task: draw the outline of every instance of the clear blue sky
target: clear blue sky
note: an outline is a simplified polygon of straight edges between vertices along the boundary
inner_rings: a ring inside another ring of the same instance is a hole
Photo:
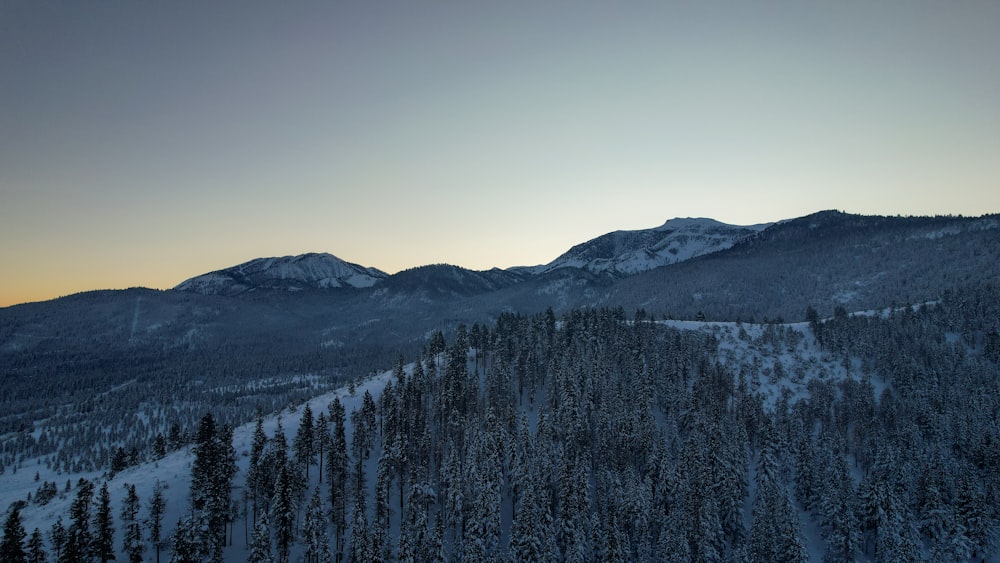
[[[860,213],[977,215],[1000,210],[1000,1],[867,1],[430,2],[56,2],[11,0],[0,3],[0,306],[102,287],[171,287],[185,278],[257,257],[322,251],[388,271],[440,261],[475,268],[548,262],[571,245],[615,229],[649,228],[676,216],[707,216],[738,225],[765,222],[831,208]]]

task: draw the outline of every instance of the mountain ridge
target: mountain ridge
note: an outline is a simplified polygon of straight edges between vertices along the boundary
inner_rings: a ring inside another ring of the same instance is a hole
[[[632,275],[726,249],[741,240],[767,228],[771,223],[748,226],[731,225],[709,218],[689,218],[672,218],[660,226],[648,229],[613,231],[574,246],[551,262],[534,268],[534,273],[548,272],[562,267],[576,267],[596,273],[622,277]]]
[[[376,268],[368,267],[345,261],[329,253],[307,253],[293,256],[258,258],[237,265],[192,277],[175,286],[174,290],[206,294],[234,295],[258,289],[280,289],[295,291],[307,288],[318,289],[343,288],[368,288],[389,276]]]
[[[977,217],[879,217],[826,212],[777,223],[723,250],[622,278],[570,267],[537,274],[498,269],[476,272],[449,265],[425,266],[400,272],[368,287],[319,287],[279,279],[265,288],[234,287],[232,294],[171,290],[96,290],[45,301],[0,308],[0,362],[12,376],[29,378],[54,393],[66,377],[84,379],[94,374],[111,374],[122,384],[141,374],[171,373],[183,378],[263,376],[276,373],[320,373],[388,365],[401,352],[420,350],[434,333],[494,320],[507,313],[530,314],[551,308],[558,313],[573,308],[619,308],[630,313],[641,309],[658,318],[688,319],[703,318],[715,321],[802,320],[808,306],[829,317],[839,308],[868,311],[896,304],[931,302],[957,287],[1000,283],[1000,214]],[[234,284],[255,270],[246,267],[227,274]],[[239,370],[233,371],[232,357],[240,358]]]
[[[527,276],[547,273],[563,268],[577,268],[595,274],[621,278],[728,248],[735,243],[768,227],[771,223],[746,226],[731,225],[709,218],[678,218],[668,220],[660,226],[647,229],[614,231],[575,245],[549,263],[536,266],[471,270],[448,264],[434,264],[411,267],[391,275],[374,268],[345,261],[330,253],[317,252],[279,257],[261,257],[239,264],[192,277],[175,286],[172,290],[204,294],[237,295],[256,290],[279,290],[296,291],[307,289],[369,288],[400,277],[409,281],[392,284],[397,288],[421,279],[433,286],[432,272],[439,274],[442,285],[453,285],[455,276],[464,276],[459,285],[470,284],[486,289],[497,289],[522,280]]]

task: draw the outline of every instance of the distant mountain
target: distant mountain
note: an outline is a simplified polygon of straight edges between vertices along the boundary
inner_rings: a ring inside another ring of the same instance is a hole
[[[577,245],[548,264],[527,269],[535,273],[544,273],[567,267],[583,269],[595,274],[609,274],[616,277],[629,276],[729,248],[734,244],[767,228],[770,224],[747,226],[729,225],[709,218],[675,218],[653,229],[625,231],[615,231]]]
[[[704,218],[676,218],[650,230],[616,231],[577,245],[548,264],[538,266],[474,271],[446,264],[421,266],[402,271],[392,276],[377,269],[347,262],[327,253],[314,253],[292,256],[255,259],[245,263],[193,277],[177,285],[173,290],[204,295],[233,296],[260,290],[296,291],[338,288],[379,288],[379,294],[390,294],[397,299],[404,294],[426,300],[450,297],[466,297],[504,289],[537,276],[568,268],[617,279],[722,250],[761,231],[769,225],[735,226]]]
[[[257,259],[235,266],[191,278],[176,286],[175,290],[211,295],[235,295],[258,289],[276,289],[292,291],[308,289],[323,289],[348,287],[357,288],[367,288],[389,276],[380,270],[344,261],[328,253],[311,253],[304,255]]]
[[[135,359],[144,356],[151,372],[166,366],[178,373],[232,370],[211,352],[223,347],[261,369],[318,370],[337,365],[356,365],[423,344],[433,331],[497,318],[504,312],[526,313],[582,307],[622,307],[629,313],[641,308],[659,317],[694,318],[703,313],[709,320],[802,319],[807,305],[828,316],[839,306],[851,311],[936,300],[953,287],[1000,282],[1000,216],[964,217],[877,217],[827,211],[762,227],[736,227],[705,219],[672,220],[655,230],[614,232],[575,247],[552,263],[550,268],[473,271],[445,264],[412,268],[390,276],[378,270],[349,263],[328,254],[259,259],[190,279],[168,291],[139,290],[91,292],[47,302],[0,308],[0,366],[49,375],[121,368],[123,379],[131,376]],[[120,360],[108,361],[110,351],[120,355]]]
[[[938,299],[947,290],[958,285],[996,283],[1000,278],[1000,215],[976,217],[938,216],[934,217],[864,216],[832,211],[825,211],[795,219],[782,221],[724,250],[619,280],[600,303],[667,313],[678,318],[693,318],[701,312],[711,319],[801,319],[807,305],[828,316],[839,306],[851,311],[886,307],[894,303],[919,303]]]
[[[387,278],[380,286],[387,292],[419,294],[429,297],[462,297],[492,292],[519,283],[525,279],[526,274],[495,268],[484,271],[476,271],[446,264],[436,264],[403,270]]]

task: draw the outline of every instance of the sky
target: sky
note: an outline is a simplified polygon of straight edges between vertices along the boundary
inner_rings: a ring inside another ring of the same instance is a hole
[[[711,217],[731,224],[756,224],[832,209],[872,215],[982,214],[1000,212],[1000,2],[991,0],[691,1],[291,1],[56,2],[8,0],[0,3],[0,307],[98,288],[172,287],[187,278],[259,257],[322,252],[389,272],[437,262],[477,269],[546,263],[576,244],[614,230],[653,228],[674,217]]]

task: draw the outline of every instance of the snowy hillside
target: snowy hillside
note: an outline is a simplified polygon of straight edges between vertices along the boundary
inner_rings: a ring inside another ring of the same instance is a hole
[[[935,303],[819,319],[793,324],[652,320],[640,311],[630,320],[619,310],[573,310],[557,320],[554,315],[505,315],[492,327],[458,330],[450,346],[437,334],[417,362],[370,377],[358,385],[323,394],[263,419],[258,441],[253,424],[241,425],[231,437],[237,472],[231,486],[223,561],[246,561],[254,549],[300,561],[331,549],[352,560],[481,560],[491,553],[513,560],[687,560],[813,561],[996,560],[996,475],[981,464],[995,455],[996,362],[1000,359],[1000,336],[982,331],[995,325],[997,298],[992,288],[958,293]],[[173,530],[190,515],[192,478],[199,454],[189,445],[113,475],[53,471],[43,459],[18,459],[0,478],[0,505],[19,506],[25,530],[47,532],[58,518],[68,527],[81,476],[108,490],[115,523],[128,484],[134,485],[144,509],[158,481],[168,499],[163,536],[180,542]],[[114,543],[121,561],[123,530],[119,526]],[[942,412],[963,431],[956,433],[943,424]],[[956,316],[969,303],[980,303],[975,313]],[[936,389],[938,406],[927,402],[927,390]],[[976,409],[955,409],[956,403],[976,402]],[[176,545],[163,547],[164,560]],[[948,379],[933,376],[953,369]]]
[[[302,255],[276,258],[260,258],[229,268],[190,278],[177,286],[175,290],[207,294],[218,294],[233,295],[256,289],[283,289],[291,291],[313,288],[339,288],[344,287],[367,288],[388,276],[379,270],[344,261],[328,253],[311,253]]]
[[[59,494],[44,505],[29,503],[21,512],[23,525],[29,535],[36,528],[44,532],[47,539],[50,527],[59,517],[68,527],[70,510],[79,478],[84,478],[93,482],[99,490],[106,482],[110,495],[115,521],[118,522],[118,510],[125,496],[125,485],[134,485],[142,506],[140,514],[145,517],[155,484],[159,482],[166,500],[166,509],[163,519],[163,538],[170,538],[175,526],[189,508],[192,463],[194,456],[189,446],[167,454],[161,459],[123,470],[108,480],[107,474],[94,472],[66,474],[57,474],[48,470],[40,459],[36,462],[27,462],[20,471],[0,475],[0,507],[7,507],[19,499],[23,500],[37,491],[41,482],[52,480],[58,484]],[[346,387],[310,399],[307,403],[314,414],[324,412],[335,399],[339,399],[348,413],[361,408],[362,400],[366,392],[378,397],[386,383],[392,378],[392,372],[384,372],[359,383],[353,393]],[[249,461],[248,454],[250,450],[255,424],[249,423],[236,428],[232,434],[238,470],[232,495],[238,502],[242,498]],[[280,419],[288,443],[292,443],[296,430],[299,426],[305,405],[299,405],[265,417],[263,427],[268,436],[274,436]],[[246,539],[241,528],[235,532],[234,545],[226,549],[226,562],[242,562],[247,560]],[[119,561],[128,559],[120,549],[121,531],[117,531],[115,544]],[[144,561],[154,561],[154,551],[147,545]],[[161,552],[161,561],[170,560],[170,550],[167,546]],[[351,438],[352,430],[348,419],[347,438]],[[67,482],[72,486],[66,490]],[[39,479],[34,479],[37,471]]]
[[[542,273],[565,267],[580,268],[595,273],[606,273],[616,275],[631,275],[729,248],[736,242],[766,228],[769,224],[746,226],[730,225],[706,218],[675,218],[653,229],[629,231],[615,231],[575,246],[548,264],[533,268],[534,273]]]

